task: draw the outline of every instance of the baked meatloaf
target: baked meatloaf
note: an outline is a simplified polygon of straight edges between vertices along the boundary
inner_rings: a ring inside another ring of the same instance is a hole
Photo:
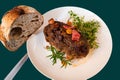
[[[56,21],[52,21],[54,22],[49,22],[49,23],[44,29],[44,33],[46,41],[50,43],[50,45],[54,46],[57,50],[66,54],[66,58],[70,59],[81,58],[86,56],[89,52],[89,46],[88,42],[86,38],[82,36],[83,35],[78,32],[80,35],[80,36],[79,40],[72,40],[72,34],[67,34],[66,32],[66,28],[63,26],[69,26],[69,25],[62,22]],[[72,30],[76,30],[74,27]]]

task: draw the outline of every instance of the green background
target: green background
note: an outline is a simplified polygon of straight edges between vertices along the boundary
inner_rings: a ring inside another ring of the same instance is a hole
[[[120,5],[118,0],[3,0],[5,1],[0,0],[0,19],[1,19],[4,13],[15,6],[20,5],[22,4],[31,6],[35,8],[43,14],[49,10],[51,10],[51,9],[63,6],[76,6],[84,8],[89,10],[95,13],[104,20],[104,21],[107,25],[111,33],[113,41],[113,48],[111,57],[109,61],[105,67],[104,69],[95,76],[89,79],[90,80],[120,80],[119,71],[120,73],[120,64],[119,60],[120,56],[120,48],[119,44],[120,40],[120,33],[119,35],[120,28],[120,24],[119,26],[120,20]],[[23,56],[27,51],[26,50],[26,42],[20,49],[15,52],[9,52],[7,49],[6,50],[0,42],[0,80],[3,80],[4,78],[14,66]],[[28,59],[26,63],[25,63],[21,69],[15,77],[14,80],[50,80],[37,71],[31,63],[29,59]]]

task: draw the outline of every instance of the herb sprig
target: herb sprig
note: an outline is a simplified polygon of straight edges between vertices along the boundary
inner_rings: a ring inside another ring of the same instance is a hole
[[[96,37],[97,39],[96,33],[97,33],[100,26],[99,22],[93,20],[89,21],[84,22],[86,21],[84,21],[84,17],[80,17],[72,11],[67,12],[69,13],[70,17],[70,19],[68,19],[73,21],[71,21],[72,23],[83,36],[88,40],[90,47],[91,48],[97,48],[98,47],[98,43],[96,41]]]
[[[71,65],[71,61],[66,59],[65,54],[66,53],[63,53],[57,50],[52,46],[47,46],[47,49],[53,53],[47,56],[48,58],[49,56],[50,60],[52,60],[53,65],[57,63],[57,60],[60,60],[62,65],[61,67],[65,67],[66,69],[67,65]]]

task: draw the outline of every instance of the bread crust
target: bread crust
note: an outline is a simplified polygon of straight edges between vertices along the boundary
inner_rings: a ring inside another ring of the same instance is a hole
[[[5,42],[7,40],[3,37],[3,33],[1,29],[1,25],[0,27],[0,40]]]
[[[10,39],[10,36],[9,36],[11,28],[12,28],[12,26],[17,19],[22,15],[27,14],[34,13],[42,16],[42,19],[41,19],[43,23],[43,19],[44,20],[42,15],[35,9],[29,6],[21,5],[16,7],[15,7],[7,12],[8,13],[5,13],[2,19],[2,22],[0,28],[0,39],[3,44],[8,50],[13,51],[17,50],[19,48],[14,49],[10,48],[10,45],[8,43]]]

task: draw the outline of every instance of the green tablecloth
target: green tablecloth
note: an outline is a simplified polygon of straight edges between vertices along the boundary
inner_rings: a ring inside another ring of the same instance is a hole
[[[120,20],[120,5],[118,0],[3,0],[5,1],[0,0],[0,19],[1,19],[4,13],[15,6],[23,4],[24,5],[28,5],[33,7],[40,11],[43,14],[49,10],[51,10],[51,9],[63,6],[76,6],[84,8],[89,10],[95,13],[104,20],[108,27],[111,33],[113,40],[113,49],[111,57],[108,63],[103,70],[96,75],[90,79],[88,80],[120,80],[119,74],[120,70],[120,64],[119,60],[120,56],[120,48],[119,44],[120,40],[120,32],[119,34],[120,28],[120,24],[119,26]],[[0,42],[0,80],[3,80],[4,78],[14,66],[22,57],[27,51],[26,48],[26,42],[20,49],[15,52],[9,52],[7,49],[6,50]],[[50,80],[47,78],[37,71],[31,63],[29,59],[28,59],[26,63],[25,63],[21,69],[15,77],[14,80]]]

